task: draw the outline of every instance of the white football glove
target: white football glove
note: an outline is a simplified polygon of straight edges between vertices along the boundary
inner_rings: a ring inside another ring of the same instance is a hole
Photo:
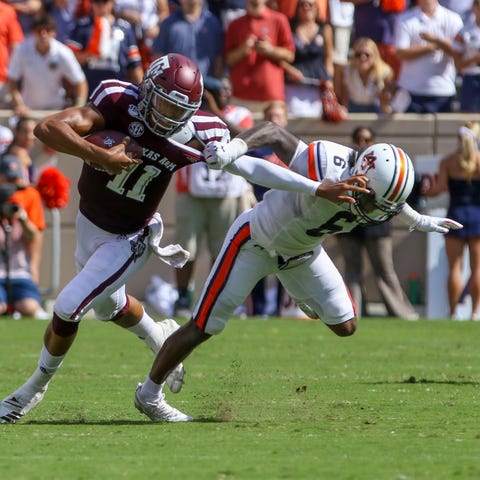
[[[399,213],[398,217],[409,226],[409,231],[418,230],[424,232],[429,232],[448,233],[449,230],[455,230],[463,228],[463,225],[455,221],[448,218],[436,217],[421,214],[412,208],[408,204],[404,204],[403,208]]]
[[[411,225],[410,228],[412,230],[418,230],[424,232],[429,232],[448,233],[449,230],[457,230],[463,228],[463,225],[455,221],[448,218],[434,217],[426,215],[421,215],[418,221],[415,225]]]
[[[227,143],[218,142],[218,141],[209,142],[204,149],[203,153],[208,167],[217,170],[221,169],[233,162],[238,158],[246,153],[248,149],[246,142],[238,138],[234,138],[231,142]]]

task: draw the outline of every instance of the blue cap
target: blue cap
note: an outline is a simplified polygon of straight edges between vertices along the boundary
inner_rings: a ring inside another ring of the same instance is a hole
[[[23,176],[22,167],[19,160],[17,156],[10,154],[6,154],[1,157],[0,162],[0,173],[4,174],[9,180],[20,178]]]

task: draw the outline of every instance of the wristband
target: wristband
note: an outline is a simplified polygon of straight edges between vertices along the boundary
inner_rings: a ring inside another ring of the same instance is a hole
[[[321,183],[322,182],[315,182],[315,183],[312,187],[311,195],[315,197],[318,189],[320,187]]]
[[[235,160],[246,153],[248,151],[248,147],[247,143],[243,140],[239,138],[235,138],[225,146],[228,151],[229,157],[233,160]]]

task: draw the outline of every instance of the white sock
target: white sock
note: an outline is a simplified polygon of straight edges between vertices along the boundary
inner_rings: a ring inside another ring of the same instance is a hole
[[[41,390],[46,387],[53,376],[61,365],[66,355],[58,356],[54,356],[49,353],[45,346],[43,346],[41,352],[37,368],[21,389],[24,388],[32,393]]]
[[[141,397],[146,401],[152,400],[156,400],[163,395],[163,391],[162,393],[164,383],[160,384],[155,383],[151,379],[148,374],[141,388]]]
[[[143,315],[140,321],[135,325],[126,329],[131,332],[141,339],[147,338],[155,328],[155,321],[147,314],[144,309]]]

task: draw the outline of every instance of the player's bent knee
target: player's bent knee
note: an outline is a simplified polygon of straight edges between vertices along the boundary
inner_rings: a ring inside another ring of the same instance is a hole
[[[208,339],[212,336],[210,333],[206,333],[203,329],[199,327],[193,319],[192,318],[184,327],[185,329],[189,331],[190,336],[194,339],[195,342],[200,343]]]
[[[355,316],[353,318],[342,323],[333,325],[327,325],[337,336],[346,337],[353,335],[355,333],[357,325],[357,320]]]
[[[62,319],[54,313],[52,321],[52,329],[55,334],[61,337],[69,337],[77,332],[79,324],[78,322],[66,321]]]

